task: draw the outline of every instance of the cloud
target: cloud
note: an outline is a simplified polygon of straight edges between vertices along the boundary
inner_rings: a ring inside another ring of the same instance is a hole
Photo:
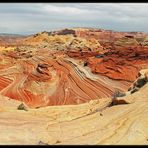
[[[143,31],[148,32],[148,27],[147,29],[148,23],[148,3],[0,3],[0,19],[1,17],[0,26],[0,32],[11,33],[21,33],[19,34],[35,33],[46,30],[47,31],[58,29],[76,27],[90,27],[101,28],[120,31]]]
[[[51,13],[49,12],[53,13],[51,12],[56,13],[61,13],[67,15],[71,15],[82,14],[83,12],[83,14],[88,12],[88,10],[78,8],[74,7],[67,6],[63,7],[56,6],[52,5],[43,5],[43,9],[48,12]]]

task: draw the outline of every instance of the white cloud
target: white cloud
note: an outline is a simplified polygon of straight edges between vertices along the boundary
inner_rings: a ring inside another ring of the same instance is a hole
[[[25,33],[30,33],[30,32],[34,33],[39,32],[44,30],[49,31],[55,29],[65,28],[70,27],[94,27],[114,30],[121,31],[144,31],[148,32],[148,27],[147,29],[148,23],[148,4],[146,3],[142,4],[138,3],[85,3],[12,3],[0,3],[0,19],[1,17],[0,26],[0,32]]]
[[[50,5],[52,4],[45,4],[42,6],[44,10],[50,13],[51,12],[57,13],[61,13],[67,15],[67,14],[70,15],[74,15],[83,13],[83,14],[89,11],[85,10],[86,9],[78,9],[80,8],[65,6],[65,7]]]

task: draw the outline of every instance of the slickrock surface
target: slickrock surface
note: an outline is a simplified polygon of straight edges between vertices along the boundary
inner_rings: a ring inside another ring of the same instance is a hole
[[[35,144],[37,145],[64,144],[148,144],[148,120],[147,118],[148,110],[148,43],[147,45],[148,34],[140,32],[117,32],[108,30],[88,28],[76,28],[72,29],[67,29],[51,32],[43,32],[33,35],[25,37],[8,37],[0,38],[0,132],[0,144]]]
[[[92,74],[90,70],[87,70],[83,65],[79,65],[78,61],[67,57],[63,54],[56,53],[52,53],[47,50],[43,53],[42,51],[37,51],[33,57],[25,58],[28,53],[11,51],[2,56],[2,61],[0,65],[0,83],[1,81],[0,90],[0,94],[7,97],[25,102],[28,106],[33,107],[38,107],[50,105],[78,104],[87,102],[95,99],[107,97],[111,97],[115,90],[118,89],[124,91],[128,89],[130,83],[120,81],[112,80],[106,77]],[[53,58],[55,54],[56,59]]]
[[[112,106],[110,106],[112,100],[108,98],[104,98],[100,100],[95,100],[88,103],[77,105],[54,106],[36,109],[30,109],[27,111],[21,110],[17,110],[18,103],[17,101],[15,106],[13,101],[3,97],[0,98],[1,103],[0,110],[0,144],[31,144],[40,145],[42,144],[47,145],[53,144],[57,145],[76,144],[86,144],[90,145],[95,144],[99,145],[106,144],[118,144],[141,144],[148,145],[148,120],[147,116],[148,112],[148,83],[146,83],[139,91],[129,95],[124,98],[129,99],[133,98],[134,102],[127,104],[123,104]],[[4,100],[6,100],[4,105]]]
[[[75,104],[79,104],[87,102],[91,100],[99,99],[109,97],[111,97],[116,89],[123,91],[126,91],[131,84],[131,82],[114,80],[107,75],[102,75],[96,75],[92,74],[88,67],[83,66],[84,59],[89,55],[90,58],[96,55],[107,51],[101,46],[97,40],[92,38],[86,39],[74,36],[70,34],[65,35],[64,31],[54,35],[44,32],[26,38],[21,41],[18,46],[2,48],[0,54],[1,58],[0,69],[0,79],[1,83],[0,88],[0,94],[9,98],[25,102],[28,106],[34,108],[39,107],[56,105]],[[74,53],[73,52],[84,54],[78,59],[69,55]],[[42,46],[45,42],[47,46]],[[78,63],[82,60],[82,64]],[[90,66],[91,70],[93,68]]]
[[[136,35],[131,37],[130,35],[120,39],[115,44],[112,49],[108,49],[100,45],[100,43],[94,38],[90,36],[90,39],[84,37],[92,31],[100,38],[98,33],[109,32],[86,29],[82,30],[87,34],[84,36],[78,33],[83,29],[76,29],[70,30],[66,29],[55,32],[44,32],[21,39],[18,46],[10,46],[5,48],[1,48],[0,54],[1,58],[0,69],[0,94],[16,100],[25,102],[28,106],[33,108],[54,105],[79,104],[87,102],[91,100],[99,99],[108,97],[112,97],[112,96],[116,90],[126,91],[132,83],[138,77],[138,73],[141,68],[146,68],[148,64],[148,50],[147,46],[138,45],[138,41],[135,41],[135,38],[141,36],[145,37],[145,34],[136,33]],[[121,35],[121,33],[113,33],[117,36]]]
[[[141,68],[147,68],[148,66],[148,47],[139,48],[127,48],[125,47],[121,49],[117,49],[109,54],[103,58],[91,57],[88,60],[88,64],[91,68],[93,73],[98,73],[109,77],[110,78],[118,80],[124,80],[133,82],[138,76],[138,73]]]

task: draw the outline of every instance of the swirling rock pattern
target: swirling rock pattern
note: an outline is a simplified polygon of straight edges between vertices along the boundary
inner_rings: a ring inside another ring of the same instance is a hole
[[[5,43],[0,39],[0,132],[0,144],[24,144],[47,145],[53,144],[57,145],[66,144],[143,144],[148,144],[148,122],[147,118],[148,110],[148,87],[147,83],[148,77],[148,57],[147,34],[137,32],[135,33],[123,33],[103,30],[78,28],[76,29],[68,29],[52,32],[47,32],[39,33],[35,35],[12,42]],[[122,91],[121,94],[125,94],[123,98],[115,95],[115,91]],[[141,77],[139,77],[139,69],[140,73]]]
[[[138,76],[138,72],[143,68],[147,68],[148,64],[148,47],[139,48],[141,47],[135,48],[124,48],[126,47],[119,49],[118,48],[113,52],[109,54],[103,58],[91,57],[88,60],[88,65],[91,67],[92,71],[92,72],[101,74],[109,77],[110,78],[118,80],[123,80],[133,82]]]
[[[84,67],[78,64],[78,61],[71,58],[62,56],[61,53],[58,57],[58,53],[53,53],[56,57],[56,59],[53,58],[51,53],[47,50],[45,54],[40,55],[39,50],[36,55],[31,58],[25,59],[27,58],[17,59],[13,62],[8,64],[7,69],[3,68],[0,71],[0,79],[1,85],[0,90],[0,94],[8,97],[14,99],[19,100],[25,102],[28,106],[33,107],[38,107],[52,105],[78,104],[84,103],[94,99],[102,98],[111,96],[116,88],[120,89],[124,91],[129,87],[129,83],[124,82],[120,82],[112,80],[106,77],[94,75]],[[12,57],[8,55],[10,62]]]
[[[91,100],[90,102],[78,105],[50,106],[44,108],[34,109],[30,109],[27,111],[21,110],[17,110],[17,107],[21,102],[3,97],[0,96],[0,144],[15,145],[21,144],[26,145],[38,145],[42,144],[51,145],[80,145],[84,144],[95,145],[125,145],[148,145],[148,127],[147,129],[148,121],[147,115],[148,111],[148,86],[146,83],[139,91],[125,97],[124,98],[126,101],[133,100],[132,103],[113,106],[107,106],[113,101],[109,98],[103,98],[100,100]]]
[[[20,40],[18,47],[13,46],[13,49],[3,49],[0,54],[1,58],[0,69],[0,94],[7,97],[25,102],[30,108],[56,105],[62,105],[79,104],[87,102],[91,100],[111,97],[116,90],[126,91],[134,80],[138,77],[138,73],[141,68],[147,66],[148,60],[148,50],[146,46],[139,45],[139,41],[135,41],[136,35],[141,38],[141,36],[145,37],[145,34],[138,34],[131,36],[124,33],[124,37],[121,33],[113,33],[117,40],[111,49],[104,48],[97,40],[97,36],[101,40],[101,36],[109,31],[85,30],[76,29],[75,31],[67,30],[51,33],[43,32]],[[92,31],[95,37],[90,36]],[[87,62],[87,66],[84,66],[84,62]],[[104,38],[110,42],[108,37]],[[103,55],[101,58],[99,54]],[[90,37],[89,40],[86,36]],[[104,41],[103,37],[101,41]],[[124,46],[127,42],[127,46]],[[123,36],[123,38],[119,37]]]

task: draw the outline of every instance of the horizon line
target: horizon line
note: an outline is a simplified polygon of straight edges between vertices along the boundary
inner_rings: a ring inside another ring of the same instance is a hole
[[[24,32],[19,32],[21,33],[17,32],[18,33],[10,32],[8,33],[4,32],[0,32],[0,35],[6,35],[10,34],[11,35],[20,35],[24,36],[27,35],[31,35],[44,32],[51,32],[58,31],[66,29],[73,29],[80,28],[84,29],[82,28],[87,29],[95,29],[108,31],[119,32],[126,32],[124,33],[128,32],[127,33],[135,32],[148,33],[147,31],[123,31],[111,29],[105,29],[107,28],[103,29],[105,28],[90,27],[66,27],[62,28],[62,27],[58,29],[41,30],[34,32],[30,33]]]

